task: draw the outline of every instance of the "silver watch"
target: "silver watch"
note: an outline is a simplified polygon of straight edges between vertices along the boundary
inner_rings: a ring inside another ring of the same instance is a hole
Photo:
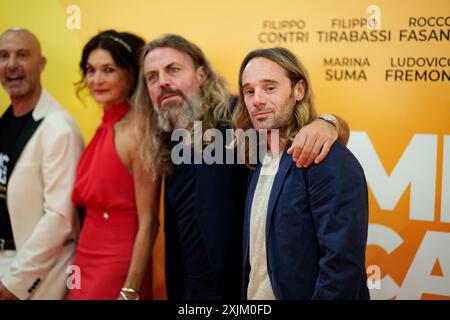
[[[334,115],[330,114],[322,114],[324,115],[320,115],[318,118],[323,120],[331,124],[336,127],[337,127],[338,121],[336,117]]]

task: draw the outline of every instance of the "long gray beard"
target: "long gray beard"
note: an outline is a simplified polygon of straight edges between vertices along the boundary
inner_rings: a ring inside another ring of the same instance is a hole
[[[195,119],[196,114],[197,100],[191,101],[185,99],[182,105],[178,107],[174,106],[169,106],[157,112],[158,116],[158,128],[165,132],[171,132],[176,129],[187,128],[191,126]]]

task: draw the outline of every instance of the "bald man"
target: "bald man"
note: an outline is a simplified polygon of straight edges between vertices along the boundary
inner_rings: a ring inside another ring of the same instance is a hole
[[[11,100],[11,104],[0,118],[0,299],[63,299],[67,291],[68,268],[73,261],[78,231],[78,221],[71,199],[71,193],[78,161],[83,149],[83,141],[80,130],[71,116],[42,88],[40,76],[46,64],[46,60],[42,55],[38,39],[28,30],[15,28],[7,30],[0,35],[0,82]]]

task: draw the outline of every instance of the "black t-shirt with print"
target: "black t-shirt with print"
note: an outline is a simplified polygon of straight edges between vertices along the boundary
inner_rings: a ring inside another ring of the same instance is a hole
[[[18,117],[14,116],[12,107],[9,107],[0,119],[0,239],[9,240],[7,241],[14,240],[12,230],[6,199],[7,191],[7,179],[10,163],[11,153],[21,133],[32,114],[32,112],[26,113],[28,114]],[[15,249],[14,244],[9,243],[9,249]]]

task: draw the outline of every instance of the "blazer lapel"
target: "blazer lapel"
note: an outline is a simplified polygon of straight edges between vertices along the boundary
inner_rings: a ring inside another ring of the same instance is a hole
[[[278,171],[275,177],[272,187],[268,205],[268,209],[266,223],[266,244],[269,238],[270,227],[272,219],[272,214],[278,197],[285,180],[286,175],[291,167],[293,163],[291,156],[284,151],[280,160]]]
[[[43,118],[37,121],[34,120],[32,116],[30,116],[25,126],[20,134],[18,139],[15,144],[10,156],[8,167],[7,180],[8,181],[13,171],[18,159],[19,158],[27,143],[42,122]]]
[[[245,207],[244,226],[244,236],[243,240],[244,246],[243,245],[244,259],[244,264],[248,264],[249,245],[250,225],[251,209],[254,195],[259,177],[261,169],[261,164],[258,164],[255,171],[250,173],[248,189]]]

